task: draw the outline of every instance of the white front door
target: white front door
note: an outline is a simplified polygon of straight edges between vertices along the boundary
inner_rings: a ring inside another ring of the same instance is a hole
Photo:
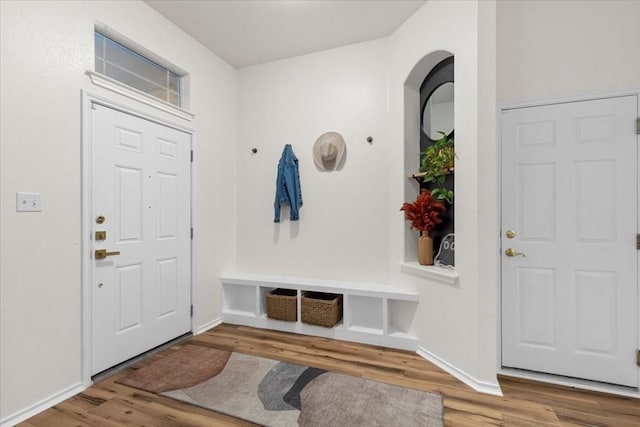
[[[187,133],[94,103],[91,110],[91,227],[92,249],[91,300],[91,375],[96,374],[190,331],[191,282],[190,227],[190,188],[191,136]],[[99,250],[106,250],[106,257],[100,259]]]
[[[502,115],[502,258],[502,366],[635,387],[639,386],[636,352],[638,346],[638,293],[636,236],[638,232],[638,138],[635,132],[639,101],[635,95],[605,99],[505,110]]]

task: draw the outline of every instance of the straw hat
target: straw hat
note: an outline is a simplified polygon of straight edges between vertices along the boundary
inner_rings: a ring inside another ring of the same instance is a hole
[[[315,142],[313,148],[313,153],[314,161],[319,170],[324,171],[332,171],[338,169],[343,161],[346,149],[346,145],[342,136],[336,132],[326,132],[319,137]]]

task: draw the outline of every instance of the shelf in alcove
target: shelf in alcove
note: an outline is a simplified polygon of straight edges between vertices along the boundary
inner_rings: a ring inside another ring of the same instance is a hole
[[[456,286],[459,278],[458,272],[454,269],[431,265],[427,266],[420,265],[417,261],[409,261],[401,263],[401,271],[419,277],[426,278],[449,285]]]
[[[422,172],[418,173],[415,173],[409,176],[408,175],[408,179],[414,179],[418,180],[420,178],[424,178],[424,177],[426,174],[426,172]],[[447,170],[445,174],[451,174],[455,173],[455,168],[451,168]]]

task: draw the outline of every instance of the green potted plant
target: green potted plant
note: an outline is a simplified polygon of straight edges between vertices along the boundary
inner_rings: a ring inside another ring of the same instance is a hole
[[[433,239],[432,232],[442,221],[441,217],[446,211],[444,204],[440,201],[436,199],[428,189],[423,188],[413,203],[404,202],[400,210],[405,212],[405,219],[411,222],[411,229],[415,229],[421,232],[418,244],[418,262],[422,265],[433,265]]]
[[[423,180],[424,183],[433,183],[434,187],[431,194],[439,200],[444,200],[451,204],[453,203],[454,195],[453,191],[445,187],[445,176],[454,170],[455,162],[454,140],[453,134],[449,135],[441,131],[437,131],[443,136],[421,153],[422,158],[420,168],[420,172],[424,173]]]

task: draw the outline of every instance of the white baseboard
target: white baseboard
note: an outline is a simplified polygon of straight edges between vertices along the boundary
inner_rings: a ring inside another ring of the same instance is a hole
[[[463,371],[420,346],[417,351],[417,354],[429,361],[464,383],[479,392],[497,396],[503,396],[503,395],[496,378],[496,383],[491,383],[480,381]]]
[[[194,334],[194,335],[198,335],[203,333],[221,324],[222,322],[221,318],[217,318],[200,326],[195,329]]]
[[[28,419],[49,408],[85,390],[86,388],[82,383],[78,383],[49,397],[20,411],[1,420],[0,421],[0,427],[6,427],[13,426]]]

